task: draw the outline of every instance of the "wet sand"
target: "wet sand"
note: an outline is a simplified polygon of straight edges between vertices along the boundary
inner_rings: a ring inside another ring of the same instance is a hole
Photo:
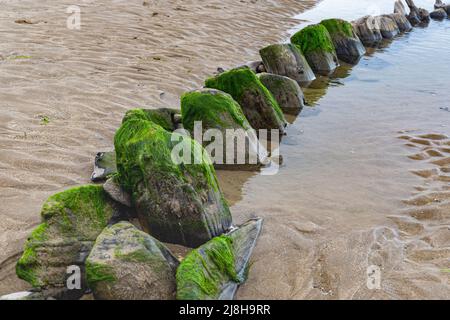
[[[126,110],[133,108],[179,107],[179,97],[184,91],[198,88],[219,67],[229,68],[258,58],[258,51],[261,47],[285,39],[288,29],[299,23],[292,16],[312,6],[317,1],[309,0],[302,1],[288,0],[271,1],[255,0],[229,1],[207,0],[203,1],[147,0],[88,0],[80,1],[81,13],[81,30],[66,29],[67,7],[74,2],[49,0],[31,1],[10,0],[1,2],[0,23],[0,82],[0,200],[3,204],[0,208],[0,294],[21,290],[28,286],[15,277],[13,267],[24,241],[34,226],[38,224],[41,205],[48,196],[71,186],[88,183],[96,151],[111,150],[114,134]],[[240,199],[238,187],[229,189],[236,200]]]

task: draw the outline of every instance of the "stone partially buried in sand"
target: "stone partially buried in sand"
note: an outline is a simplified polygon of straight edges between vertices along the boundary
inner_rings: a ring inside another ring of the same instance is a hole
[[[278,75],[266,73],[262,73],[258,75],[258,76],[261,81],[264,85],[270,91],[277,101],[280,107],[284,113],[294,115],[298,115],[301,111],[305,105],[304,100],[304,96],[302,90],[296,81],[290,78]]]
[[[216,89],[206,88],[185,93],[181,98],[181,107],[183,123],[185,129],[189,130],[192,136],[194,133],[196,125],[201,125],[201,129],[204,136],[208,138],[203,141],[204,145],[210,156],[215,166],[224,169],[236,169],[257,168],[259,164],[264,163],[268,155],[266,150],[259,142],[255,132],[250,125],[238,103],[233,99],[231,95]],[[241,142],[243,147],[238,147]]]
[[[93,292],[95,299],[104,300],[165,300],[174,299],[176,291],[175,273],[179,262],[164,245],[151,236],[139,230],[128,222],[120,222],[105,229],[98,237],[86,262],[86,273],[89,286]]]
[[[123,190],[131,194],[132,202],[139,220],[144,229],[160,241],[179,244],[190,247],[195,247],[227,231],[231,224],[231,215],[227,204],[219,187],[213,165],[203,148],[196,141],[178,133],[170,133],[151,121],[139,119],[130,119],[122,124],[115,136],[115,148],[117,156],[118,180]]]
[[[316,77],[299,47],[293,44],[275,44],[266,47],[260,50],[260,54],[266,67],[268,73],[270,73],[288,77],[298,82],[302,86],[308,86]]]
[[[18,277],[30,283],[33,287],[45,290],[60,289],[62,294],[72,298],[77,298],[81,296],[85,287],[84,262],[89,253],[96,238],[112,219],[120,216],[122,207],[118,207],[107,195],[101,186],[90,185],[73,188],[51,196],[44,204],[41,212],[42,222],[32,233],[25,245],[23,254],[16,266],[16,272]],[[66,290],[66,285],[68,266],[79,266],[82,272],[81,290]]]
[[[375,46],[382,41],[383,37],[380,31],[380,29],[376,18],[372,16],[366,16],[357,20],[352,23],[355,31],[359,38],[365,46],[370,47]]]
[[[263,129],[278,129],[283,134],[287,123],[281,110],[278,104],[274,98],[264,85],[260,81],[254,72],[246,67],[242,67],[228,71],[209,79],[205,80],[205,87],[217,89],[225,92],[231,95],[239,104],[252,128],[256,130]]]
[[[328,19],[323,21],[320,23],[326,27],[330,35],[334,45],[338,58],[343,61],[352,64],[356,64],[366,52],[366,50],[363,44],[354,31],[352,26],[349,22],[339,19]]]
[[[294,34],[291,38],[291,43],[300,47],[301,51],[305,56],[309,64],[314,71],[322,75],[330,75],[339,65],[334,46],[330,35],[327,29],[322,24],[317,24],[315,25],[311,25],[306,27]]]
[[[217,237],[200,247],[192,251],[183,259],[178,268],[176,276],[177,286],[177,300],[232,300],[234,297],[239,285],[245,282],[248,271],[250,258],[261,230],[262,226],[262,219],[253,219],[228,234]]]

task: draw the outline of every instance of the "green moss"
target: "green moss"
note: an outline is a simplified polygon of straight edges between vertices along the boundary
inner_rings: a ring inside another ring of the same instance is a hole
[[[42,218],[46,221],[51,220],[51,224],[57,226],[60,231],[69,236],[71,235],[76,237],[87,238],[91,240],[98,234],[99,230],[103,229],[107,224],[112,215],[112,207],[109,205],[107,196],[102,186],[96,185],[89,185],[72,188],[54,195],[47,200],[43,206],[41,213]]]
[[[323,51],[332,53],[336,52],[329,33],[324,25],[320,24],[312,25],[306,27],[295,34],[291,38],[292,43],[299,46],[302,52],[305,54],[316,51]]]
[[[177,110],[166,108],[157,109],[153,110],[149,109],[134,109],[127,111],[121,123],[123,123],[131,119],[136,119],[147,120],[151,121],[169,131],[173,131],[174,129],[173,121],[173,117]]]
[[[209,157],[202,147],[196,141],[176,133],[173,133],[174,141],[171,141],[173,135],[152,122],[138,119],[132,119],[125,122],[117,132],[115,138],[115,145],[119,178],[122,187],[129,192],[133,192],[140,183],[146,184],[146,179],[151,174],[153,179],[163,179],[170,185],[169,180],[173,180],[173,185],[177,185],[181,182],[194,185],[194,189],[210,187],[214,190],[218,190],[218,184],[213,166]],[[191,164],[177,164],[172,161],[171,153],[175,145],[179,143],[178,141],[184,141],[181,143],[191,143]],[[200,159],[200,164],[194,163],[194,159]],[[154,198],[159,198],[159,194],[154,194]],[[149,192],[155,191],[148,188]]]
[[[87,261],[85,266],[86,270],[86,277],[88,284],[90,288],[94,288],[99,282],[103,282],[114,283],[117,279],[112,268],[110,266],[98,263]]]
[[[284,116],[278,104],[275,99],[269,91],[260,81],[254,72],[247,67],[243,67],[230,70],[205,81],[205,87],[210,88],[214,88],[225,92],[229,94],[243,107],[243,98],[246,93],[250,92],[254,92],[266,99],[273,108],[277,116],[281,122],[285,122]]]
[[[352,25],[348,22],[344,20],[340,19],[326,19],[328,20],[324,20],[319,24],[321,24],[326,27],[326,28],[330,34],[331,35],[339,34],[346,37],[353,37],[353,29]]]
[[[201,121],[204,128],[216,128],[221,129],[234,128],[236,124],[247,130],[251,128],[239,104],[228,94],[210,89],[205,89],[207,90],[189,92],[182,95],[181,100],[181,109],[184,128],[191,131],[194,129],[194,121]]]
[[[214,299],[218,298],[222,286],[229,281],[239,282],[235,266],[235,259],[232,246],[232,240],[227,236],[223,235],[213,239],[201,247],[190,252],[181,263],[178,268],[176,276],[177,286],[177,299],[182,300],[197,300]]]
[[[36,227],[30,236],[27,240],[23,254],[19,260],[16,265],[16,273],[19,278],[28,282],[34,287],[38,287],[42,285],[42,284],[36,272],[40,267],[39,261],[37,255],[36,248],[44,242],[47,238],[47,234],[48,226],[45,222]]]

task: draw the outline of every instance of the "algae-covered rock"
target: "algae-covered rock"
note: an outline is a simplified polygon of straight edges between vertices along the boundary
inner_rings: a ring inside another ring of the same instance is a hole
[[[98,237],[89,256],[86,261],[86,271],[88,283],[93,292],[95,298],[101,300],[163,300],[174,299],[176,290],[175,273],[179,262],[164,245],[151,236],[139,230],[128,222],[120,222],[105,229]]]
[[[323,21],[320,23],[326,27],[330,35],[334,45],[338,58],[343,61],[352,64],[356,64],[366,52],[366,50],[360,39],[358,37],[353,29],[352,25],[348,22],[344,20],[338,19],[328,19]]]
[[[33,287],[43,289],[66,288],[66,281],[69,275],[68,266],[79,266],[81,271],[81,283],[82,287],[79,291],[75,289],[67,291],[67,296],[76,297],[82,294],[85,287],[84,268],[84,262],[90,251],[94,241],[100,233],[107,225],[113,217],[120,217],[122,208],[111,201],[101,186],[91,185],[73,188],[51,196],[44,204],[41,212],[42,222],[32,233],[25,244],[24,251],[16,266],[16,272],[18,277],[30,283]]]
[[[277,101],[280,107],[284,113],[294,115],[298,115],[301,111],[305,105],[304,100],[304,96],[302,91],[300,87],[296,81],[290,78],[278,75],[266,73],[262,73],[258,75],[258,76],[261,81],[264,85],[270,91]]]
[[[176,276],[177,286],[177,299],[182,300],[229,300],[233,299],[239,285],[243,283],[246,279],[249,266],[249,261],[262,227],[262,219],[253,219],[228,234],[217,237],[200,247],[192,251],[183,259],[178,268]]]
[[[308,86],[316,77],[299,47],[293,44],[273,44],[275,45],[270,45],[260,50],[260,54],[266,67],[268,73],[275,74],[288,77],[298,82],[302,86]]]
[[[184,128],[188,130],[195,135],[195,126],[200,124],[204,138],[203,143],[211,158],[215,166],[224,169],[238,169],[253,168],[266,161],[267,156],[267,152],[259,142],[255,132],[248,122],[239,104],[233,99],[231,95],[216,89],[206,88],[185,93],[181,98],[181,109]]]
[[[110,176],[117,172],[116,163],[116,156],[114,150],[109,152],[99,152],[96,156],[94,162],[94,168],[93,172],[90,179],[94,182],[105,180]]]
[[[277,129],[283,132],[286,125],[286,121],[282,112],[275,99],[267,89],[260,81],[257,77],[255,73],[248,68],[244,67],[231,70],[206,80],[205,87],[217,89],[225,92],[229,94],[238,102],[251,126],[254,130],[265,129]]]
[[[396,23],[398,28],[401,33],[411,31],[413,27],[405,15],[399,13],[395,13],[386,15],[384,15],[390,18]]]
[[[305,56],[312,69],[316,72],[323,75],[327,75],[333,72],[339,65],[332,39],[327,29],[321,24],[317,24],[308,26],[296,33],[291,38],[291,43],[298,45]]]
[[[177,115],[181,113],[179,110],[168,108],[160,108],[158,109],[132,109],[127,111],[122,121],[122,123],[131,119],[137,119],[148,120],[153,122],[164,128],[164,129],[168,131],[172,131],[177,129],[178,120]]]
[[[370,47],[376,46],[380,42],[382,41],[383,37],[380,30],[379,26],[378,21],[375,17],[371,16],[365,16],[353,22],[353,26],[355,31],[359,38],[365,46]]]
[[[430,17],[433,19],[438,20],[442,20],[446,18],[447,16],[447,12],[442,8],[438,9],[437,9],[430,13]]]
[[[201,146],[195,141],[186,136],[175,132],[170,133],[154,123],[150,121],[139,119],[130,119],[122,124],[115,136],[115,148],[117,156],[118,180],[124,191],[129,192],[138,217],[144,229],[161,241],[180,244],[191,247],[201,245],[213,237],[222,234],[231,226],[231,215],[227,204],[218,185],[213,165]],[[180,152],[183,154],[180,159],[176,159]]]
[[[391,18],[387,16],[383,15],[385,16],[379,16],[375,17],[379,26],[379,29],[384,39],[391,39],[398,35],[399,33],[400,32],[396,22]]]

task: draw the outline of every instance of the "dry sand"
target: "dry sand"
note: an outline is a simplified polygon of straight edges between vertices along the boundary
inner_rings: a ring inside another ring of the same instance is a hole
[[[81,8],[81,30],[70,30],[66,27],[67,9],[74,1],[34,0],[1,0],[0,25],[0,150],[0,239],[0,295],[28,287],[14,276],[14,264],[31,229],[38,224],[40,207],[49,195],[68,187],[89,182],[95,152],[111,149],[113,136],[126,109],[138,107],[179,107],[179,97],[184,91],[197,88],[219,67],[230,67],[258,58],[258,48],[285,39],[287,30],[299,22],[291,17],[317,2],[313,0],[243,0],[237,1],[199,0],[84,0],[78,2]],[[230,187],[232,201],[239,200],[239,191]]]

